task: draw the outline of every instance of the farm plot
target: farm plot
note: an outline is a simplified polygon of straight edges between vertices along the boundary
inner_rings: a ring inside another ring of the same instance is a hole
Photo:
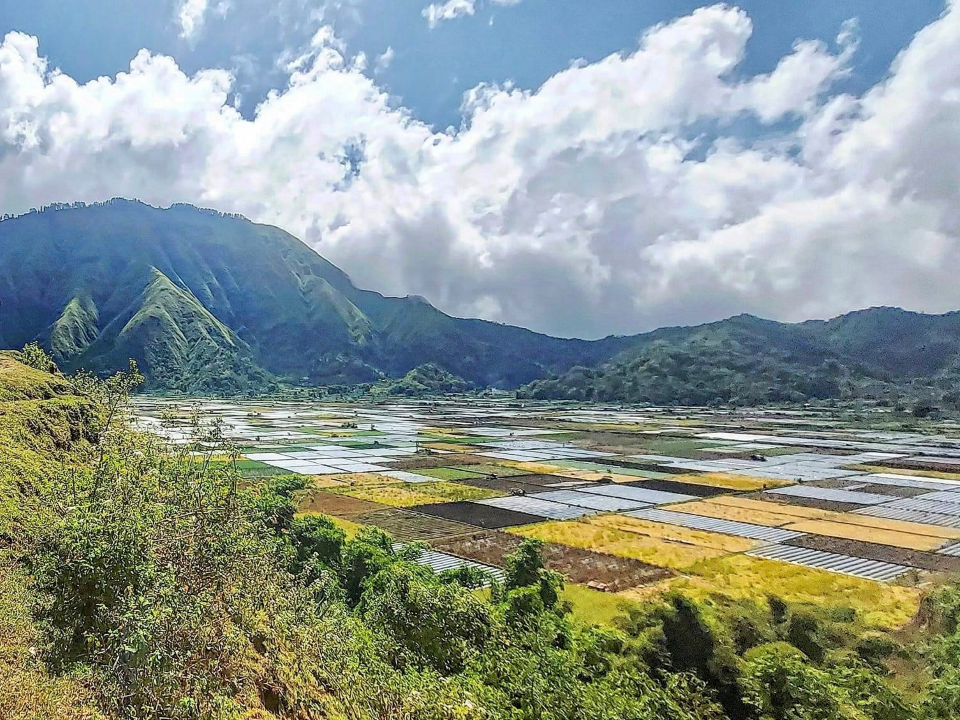
[[[847,607],[855,609],[867,625],[888,628],[900,627],[914,617],[919,607],[920,593],[917,589],[876,582],[855,577],[777,561],[736,554],[705,561],[692,567],[688,575],[668,581],[664,586],[702,598],[721,596],[754,600],[763,604],[771,594],[788,602],[824,604],[833,607]],[[642,599],[650,596],[646,588],[623,592],[627,598]]]
[[[811,535],[804,535],[787,541],[782,544],[814,550],[837,553],[870,560],[910,567],[936,572],[955,572],[960,570],[960,558],[935,553],[901,548],[875,543],[849,539]]]
[[[458,484],[494,491],[506,494],[528,494],[545,492],[551,490],[549,486],[536,482],[540,478],[547,477],[557,480],[557,476],[534,476],[525,475],[521,476],[496,478],[486,477],[479,477],[472,479],[457,480]],[[529,482],[532,478],[535,482]]]
[[[667,480],[649,479],[651,480],[627,482],[623,484],[631,486],[671,493],[681,494],[704,498],[730,493],[728,489],[702,484],[692,483],[674,480]]]
[[[454,501],[477,500],[499,497],[502,493],[487,489],[441,481],[436,482],[408,484],[404,483],[337,489],[336,492],[396,507],[408,507]]]
[[[353,522],[380,528],[397,540],[403,542],[431,541],[476,531],[474,527],[439,517],[432,517],[405,509],[397,508],[387,508],[350,517]]]
[[[712,472],[695,474],[690,474],[683,470],[683,474],[674,475],[671,479],[681,482],[704,485],[735,491],[754,491],[786,485],[788,482],[731,473]]]
[[[472,526],[471,531],[476,527],[494,529],[540,522],[544,517],[474,502],[451,502],[445,503],[422,505],[415,508],[418,513]]]
[[[845,521],[847,515],[843,515],[841,521],[815,520],[807,520],[785,526],[791,530],[834,538],[868,542],[899,548],[923,551],[932,551],[938,549],[945,543],[945,539],[927,534],[918,534],[896,530],[884,529],[873,526],[852,524]]]
[[[347,518],[357,515],[383,509],[387,507],[382,504],[363,499],[356,498],[323,490],[319,490],[305,495],[299,504],[298,511],[306,513],[317,513]]]
[[[453,466],[454,469],[465,470],[475,473],[479,473],[487,476],[502,477],[508,477],[526,474],[522,470],[512,467],[502,465],[486,464],[482,464],[471,465]]]
[[[512,533],[545,541],[627,558],[631,558],[654,565],[676,569],[685,569],[700,561],[722,556],[726,553],[721,550],[637,534],[614,528],[579,521],[556,521],[509,529]]]
[[[561,573],[572,583],[602,583],[613,591],[620,591],[660,581],[672,575],[669,570],[631,559],[555,543],[546,543],[543,551],[545,566]],[[438,550],[486,564],[503,567],[506,556],[516,551],[521,541],[520,537],[503,532],[483,531],[464,536],[437,541],[431,544]]]
[[[840,513],[853,511],[864,507],[866,505],[814,497],[794,495],[780,495],[764,492],[756,494],[753,498],[779,505],[796,507]]]

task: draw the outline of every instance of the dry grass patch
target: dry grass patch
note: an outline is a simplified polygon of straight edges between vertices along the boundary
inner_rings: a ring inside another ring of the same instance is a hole
[[[668,524],[643,520],[622,515],[603,515],[584,518],[589,523],[668,541],[676,541],[728,552],[744,552],[756,547],[757,543],[748,539],[711,532],[696,530]]]
[[[781,487],[792,483],[785,481],[779,481],[771,479],[727,473],[705,473],[699,474],[679,475],[670,479],[680,481],[739,491],[750,491],[761,490],[765,488]]]
[[[352,487],[377,486],[400,483],[400,480],[387,476],[374,473],[345,473],[325,476],[320,476],[344,486]]]
[[[357,499],[402,508],[436,503],[444,501],[442,497],[405,486],[393,485],[378,486],[365,486],[339,489],[337,493]]]
[[[343,487],[347,485],[346,481],[337,479],[333,476],[327,475],[320,475],[318,476],[311,476],[309,487],[317,489],[326,489]]]
[[[941,547],[945,542],[943,538],[902,532],[875,527],[820,520],[808,520],[786,526],[788,529],[806,533],[854,540],[922,551],[932,551]]]
[[[30,618],[29,610],[33,599],[27,588],[28,579],[10,565],[7,556],[0,556],[0,718],[7,720],[106,720],[96,711],[94,695],[83,686],[82,678],[56,677],[47,672],[33,650],[40,642]]]
[[[787,505],[739,497],[719,496],[705,500],[688,502],[664,507],[670,510],[717,518],[768,526],[777,527],[809,519],[825,519],[838,513],[800,506]]]
[[[355,498],[397,507],[409,507],[439,503],[485,499],[504,496],[501,492],[458,483],[438,481],[430,483],[397,483],[380,486],[361,486],[336,490],[340,494]]]
[[[724,551],[706,547],[686,544],[639,534],[595,524],[575,521],[556,521],[512,528],[508,532],[527,537],[533,537],[545,541],[643,561],[650,564],[677,569],[683,569],[703,560],[719,557]]]
[[[630,590],[621,593],[626,597],[637,600],[647,598],[653,593],[671,589],[679,590],[698,598],[707,598],[712,595],[723,595],[734,598],[747,598],[762,602],[771,594],[790,602],[810,603],[851,607],[857,609],[866,625],[891,628],[901,627],[912,619],[918,610],[921,593],[917,589],[875,582],[854,577],[796,565],[742,555],[729,555],[725,557],[703,561],[690,569],[691,575],[661,583],[644,594]]]
[[[516,461],[502,461],[505,465],[516,468],[523,471],[527,474],[562,475],[570,478],[572,470],[571,469],[545,463],[526,462]]]
[[[939,539],[943,541],[960,539],[960,529],[930,525],[926,525],[918,523],[880,518],[852,513],[832,513],[830,517],[824,519],[829,521],[878,530],[888,531]]]

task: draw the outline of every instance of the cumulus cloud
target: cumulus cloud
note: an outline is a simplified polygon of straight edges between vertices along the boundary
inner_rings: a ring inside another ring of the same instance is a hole
[[[709,7],[647,31],[633,51],[563,70],[534,91],[486,84],[466,94],[463,127],[440,134],[394,103],[329,29],[319,31],[304,54],[285,59],[289,82],[263,101],[249,120],[232,106],[233,77],[221,69],[186,75],[171,58],[140,52],[126,72],[82,84],[46,65],[35,38],[12,32],[0,44],[0,212],[19,212],[47,202],[134,196],[156,204],[191,201],[278,225],[298,235],[349,272],[358,284],[394,294],[420,294],[451,314],[481,316],[558,334],[587,336],[641,331],[658,325],[704,321],[746,311],[787,320],[829,315],[878,303],[935,311],[960,308],[960,64],[960,10],[951,2],[942,17],[918,33],[893,64],[889,77],[859,97],[835,92],[832,84],[849,72],[856,45],[854,28],[840,28],[836,43],[799,42],[768,74],[746,77],[739,70],[753,27],[746,13],[726,6]],[[768,128],[762,143],[734,135],[732,121],[747,115]]]
[[[427,19],[428,24],[431,29],[435,28],[442,22],[468,16],[474,16],[478,0],[447,0],[442,3],[432,3],[423,9],[422,16]],[[494,5],[505,6],[511,6],[519,4],[522,0],[490,0]]]

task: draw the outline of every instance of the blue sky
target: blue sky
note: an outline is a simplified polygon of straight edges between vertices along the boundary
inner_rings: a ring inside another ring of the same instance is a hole
[[[187,73],[210,67],[235,69],[241,87],[249,88],[241,105],[246,115],[284,77],[274,68],[277,57],[304,44],[316,29],[320,11],[346,43],[348,54],[363,52],[371,59],[369,72],[373,74],[374,59],[392,47],[395,55],[389,67],[377,76],[379,81],[419,118],[439,129],[460,123],[462,93],[481,83],[512,83],[531,90],[575,60],[596,61],[612,53],[635,48],[638,37],[650,26],[677,18],[706,3],[684,0],[528,0],[507,8],[479,0],[475,15],[447,21],[431,30],[421,13],[430,0],[356,0],[349,2],[232,0],[224,15],[210,9],[203,30],[192,40],[181,39],[176,10],[180,0],[30,0],[0,0],[0,35],[15,29],[37,36],[49,61],[80,82],[124,70],[141,47],[172,56]],[[862,42],[845,89],[858,93],[885,75],[893,58],[918,30],[936,18],[944,6],[937,0],[749,0],[736,4],[749,13],[755,28],[741,72],[747,74],[769,72],[799,38],[832,42],[845,19],[857,18]]]
[[[272,0],[0,0],[0,215],[50,203],[133,197],[161,206],[182,201],[238,214],[288,230],[349,273],[358,285],[393,295],[417,294],[454,315],[489,318],[557,335],[591,337],[709,321],[744,312],[782,320],[826,317],[876,304],[942,313],[960,304],[960,0],[746,0],[738,6],[663,0]]]

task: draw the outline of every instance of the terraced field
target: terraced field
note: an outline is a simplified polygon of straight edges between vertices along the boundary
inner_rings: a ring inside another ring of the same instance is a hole
[[[203,416],[220,418],[230,441],[241,449],[235,458],[217,457],[218,462],[231,462],[252,483],[283,473],[307,476],[300,512],[329,514],[351,532],[366,524],[382,528],[400,542],[425,541],[437,550],[422,561],[437,563],[473,562],[496,570],[525,536],[543,540],[548,565],[575,582],[636,598],[680,585],[698,593],[761,597],[771,591],[793,599],[831,600],[868,609],[878,623],[904,621],[916,608],[919,587],[960,569],[960,477],[950,471],[960,465],[960,438],[933,426],[928,433],[869,430],[814,412],[752,411],[734,414],[692,409],[573,409],[547,405],[520,407],[507,402],[484,401],[364,406],[311,403],[202,403]],[[142,428],[165,436],[172,443],[191,443],[188,402],[141,399],[137,413]]]

